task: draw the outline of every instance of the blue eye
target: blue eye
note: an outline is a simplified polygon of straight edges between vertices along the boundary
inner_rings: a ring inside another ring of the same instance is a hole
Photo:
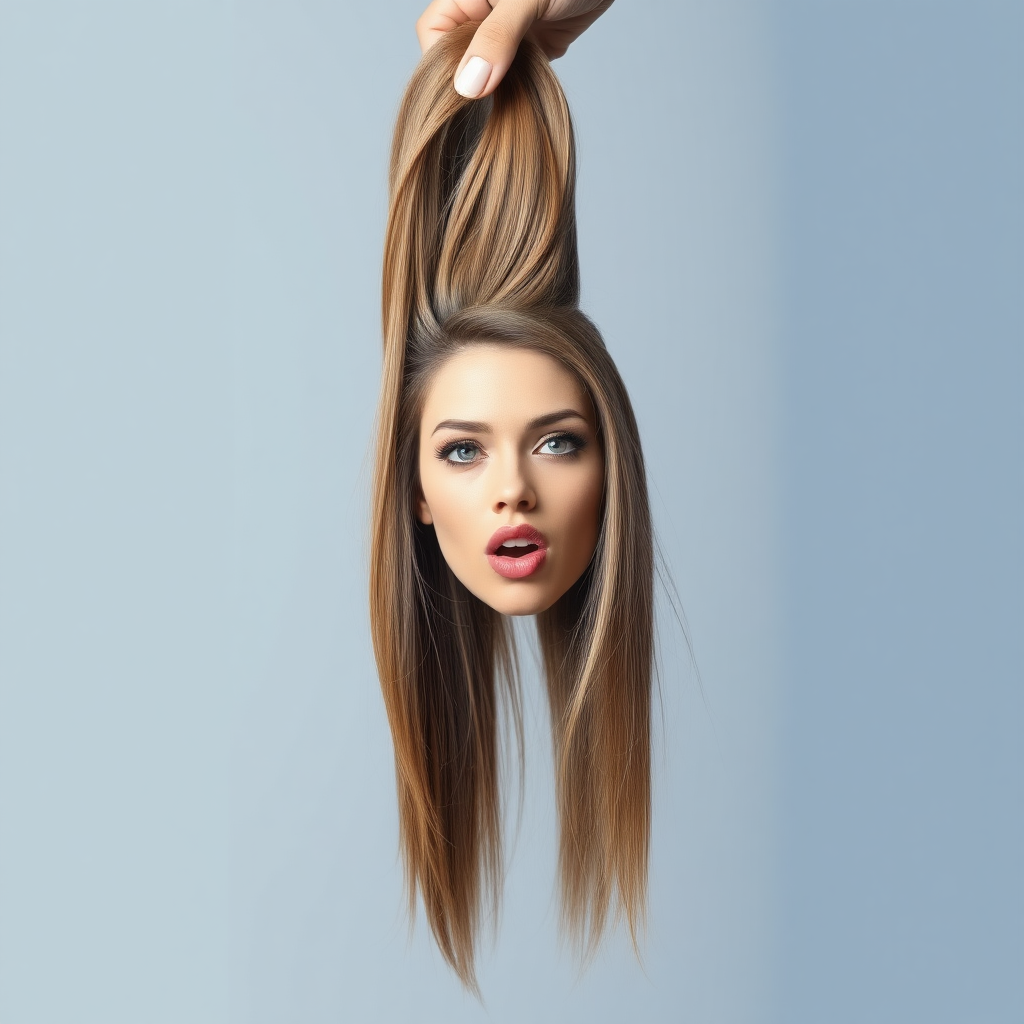
[[[466,442],[454,442],[443,447],[438,454],[443,461],[455,464],[465,464],[472,463],[476,458],[480,449],[474,444]]]
[[[563,433],[549,438],[541,444],[538,453],[559,456],[570,455],[576,453],[584,447],[586,443],[584,439],[575,434]]]

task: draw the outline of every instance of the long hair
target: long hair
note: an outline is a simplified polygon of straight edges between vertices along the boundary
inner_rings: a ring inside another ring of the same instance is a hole
[[[527,40],[491,100],[467,101],[449,84],[474,26],[450,32],[425,54],[406,90],[394,131],[383,275],[383,365],[372,503],[370,614],[376,661],[394,744],[401,848],[411,914],[419,891],[439,949],[466,986],[475,990],[474,951],[483,902],[497,910],[502,875],[500,778],[502,705],[509,709],[522,754],[515,652],[507,620],[470,593],[454,575],[441,554],[433,529],[415,519],[419,420],[426,390],[440,364],[473,342],[499,343],[546,352],[574,372],[594,403],[605,461],[603,509],[596,552],[584,576],[536,621],[549,694],[560,827],[559,869],[563,928],[581,952],[593,953],[610,914],[624,917],[636,948],[645,917],[650,817],[650,704],[653,650],[653,546],[644,466],[636,421],[622,381],[595,325],[580,311],[575,219],[575,161],[572,125],[562,90],[541,50]]]

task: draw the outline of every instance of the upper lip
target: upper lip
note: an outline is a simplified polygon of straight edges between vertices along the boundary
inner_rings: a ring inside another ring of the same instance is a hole
[[[540,548],[547,548],[546,540],[540,532],[525,523],[515,526],[505,526],[498,529],[492,536],[487,546],[486,553],[490,555],[495,554],[505,541],[512,539],[524,539]]]

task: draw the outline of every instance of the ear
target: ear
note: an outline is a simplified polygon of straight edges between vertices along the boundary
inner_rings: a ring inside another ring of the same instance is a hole
[[[425,498],[421,489],[415,501],[416,514],[421,523],[429,526],[434,522]]]

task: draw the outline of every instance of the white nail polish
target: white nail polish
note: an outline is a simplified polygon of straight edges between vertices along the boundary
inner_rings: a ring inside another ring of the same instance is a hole
[[[476,98],[485,87],[491,71],[491,65],[481,57],[473,56],[457,76],[454,85],[455,90],[461,95],[467,98]]]

